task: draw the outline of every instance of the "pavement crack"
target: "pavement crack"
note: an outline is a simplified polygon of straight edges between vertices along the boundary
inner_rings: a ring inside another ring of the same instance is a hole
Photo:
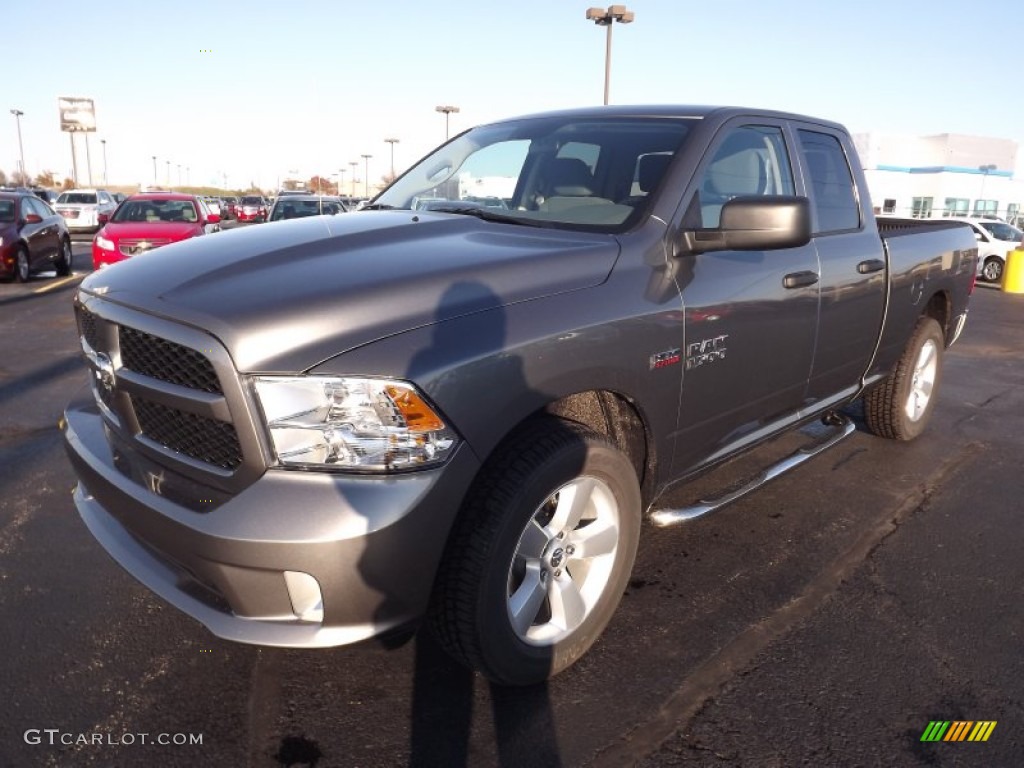
[[[749,670],[758,656],[772,644],[786,635],[818,610],[885,540],[912,516],[927,509],[932,495],[952,475],[961,468],[966,458],[978,449],[978,443],[970,442],[962,446],[919,486],[905,497],[894,514],[864,531],[859,538],[806,585],[801,593],[762,620],[749,626],[696,668],[666,700],[652,718],[627,731],[622,737],[599,750],[589,765],[593,768],[615,768],[633,764],[660,748],[664,742],[694,718],[708,702],[727,688],[729,683]]]

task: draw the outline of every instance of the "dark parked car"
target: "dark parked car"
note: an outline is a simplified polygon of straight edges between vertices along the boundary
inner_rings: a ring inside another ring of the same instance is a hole
[[[0,278],[9,279],[14,278],[21,282],[27,281],[34,272],[55,269],[58,275],[65,276],[71,273],[72,256],[70,236],[65,219],[32,192],[0,192]]]
[[[307,195],[287,195],[276,200],[269,214],[269,222],[320,215],[333,215],[346,212],[346,208],[339,198],[327,196]]]

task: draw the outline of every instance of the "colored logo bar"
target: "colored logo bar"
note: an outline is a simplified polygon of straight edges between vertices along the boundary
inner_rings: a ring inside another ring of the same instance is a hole
[[[979,742],[988,740],[998,721],[931,721],[922,735],[920,741],[925,742],[952,741],[959,742],[966,741]]]

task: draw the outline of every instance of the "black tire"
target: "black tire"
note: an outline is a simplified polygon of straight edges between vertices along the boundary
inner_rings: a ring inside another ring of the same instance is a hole
[[[985,281],[992,283],[997,283],[1001,281],[1003,270],[1003,262],[998,257],[992,256],[987,259],[984,264],[982,270],[982,276]]]
[[[60,254],[58,258],[55,262],[56,274],[62,277],[71,275],[72,269],[72,253],[70,241],[62,238],[60,248]]]
[[[580,425],[552,418],[534,420],[507,441],[485,465],[465,502],[440,568],[429,623],[441,646],[453,657],[498,685],[530,685],[552,677],[579,659],[597,639],[612,616],[627,585],[639,539],[641,508],[639,485],[632,463],[609,441]],[[569,503],[578,496],[582,503]]]
[[[20,283],[28,282],[31,276],[31,267],[29,259],[29,253],[25,246],[17,246],[15,254],[15,279]]]
[[[904,352],[890,375],[866,394],[864,400],[865,422],[872,433],[885,438],[907,441],[914,439],[924,430],[932,414],[941,381],[944,338],[939,322],[930,317],[921,317],[918,322]]]

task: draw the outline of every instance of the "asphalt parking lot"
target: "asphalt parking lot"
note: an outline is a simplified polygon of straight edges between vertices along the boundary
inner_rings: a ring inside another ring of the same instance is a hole
[[[762,490],[706,518],[670,529],[644,528],[634,579],[608,632],[581,662],[543,687],[511,690],[490,687],[453,665],[425,638],[389,650],[375,646],[314,651],[262,649],[222,642],[139,586],[109,559],[78,519],[70,495],[74,482],[56,427],[63,405],[85,381],[70,306],[73,288],[89,267],[88,245],[75,243],[74,276],[66,280],[43,275],[24,285],[0,284],[0,327],[5,329],[0,372],[0,639],[5,714],[0,732],[0,765],[99,766],[646,766],[1024,766],[1024,472],[1024,298],[979,285],[963,337],[946,357],[940,402],[929,430],[911,445],[883,441],[860,429],[848,440]],[[934,721],[996,722],[986,742],[922,742],[925,729]]]

